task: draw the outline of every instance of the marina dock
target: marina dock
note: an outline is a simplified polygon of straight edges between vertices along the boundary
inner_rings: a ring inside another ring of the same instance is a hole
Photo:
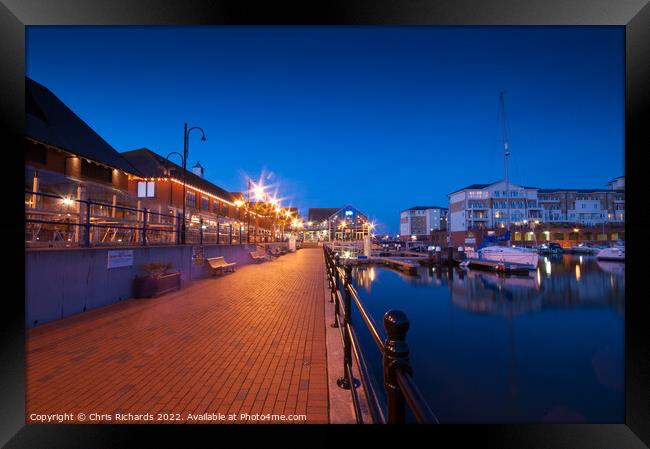
[[[467,267],[474,269],[479,269],[502,272],[505,273],[527,273],[533,268],[529,265],[510,262],[503,262],[481,259],[475,259],[467,259]]]

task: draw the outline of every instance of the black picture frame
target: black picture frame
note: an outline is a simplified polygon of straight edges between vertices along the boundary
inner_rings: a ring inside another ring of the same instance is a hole
[[[625,27],[626,66],[625,115],[626,234],[628,257],[626,275],[625,350],[626,411],[624,424],[579,424],[411,426],[409,432],[426,433],[427,442],[432,445],[444,440],[456,446],[471,441],[474,445],[507,448],[647,448],[650,444],[650,318],[647,295],[643,291],[643,235],[649,223],[643,176],[645,155],[649,148],[645,132],[650,122],[647,103],[650,98],[650,6],[646,0],[620,2],[615,0],[554,0],[541,3],[512,0],[406,0],[401,2],[388,0],[309,1],[294,5],[275,2],[188,0],[1,0],[0,12],[0,94],[4,168],[7,185],[17,190],[22,183],[24,164],[22,139],[24,127],[25,26],[38,25],[443,25],[608,25]],[[21,235],[24,231],[24,206],[21,194],[13,191],[6,198],[2,230],[5,237],[5,261],[9,270],[2,303],[0,331],[3,358],[0,379],[0,443],[10,448],[131,446],[134,437],[155,430],[157,436],[166,438],[171,435],[169,427],[77,425],[24,425],[24,283],[8,281],[24,278],[24,248]],[[248,432],[246,426],[230,426],[228,430],[241,436],[255,434],[262,437],[275,426]],[[379,432],[389,438],[395,433],[386,427],[357,426],[354,432]],[[212,425],[193,430],[214,439]],[[185,434],[188,426],[174,426]],[[17,286],[10,295],[9,284]]]

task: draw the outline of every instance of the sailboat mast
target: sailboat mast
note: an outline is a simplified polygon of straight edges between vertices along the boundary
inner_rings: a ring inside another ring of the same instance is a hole
[[[504,91],[500,91],[500,105],[502,120],[502,139],[504,147],[504,174],[506,193],[506,231],[509,232],[511,219],[510,214],[510,192],[508,176],[508,158],[509,154],[507,137],[506,132],[506,119],[505,110]]]

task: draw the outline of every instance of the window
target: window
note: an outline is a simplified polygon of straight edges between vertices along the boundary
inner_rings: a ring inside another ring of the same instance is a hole
[[[559,232],[555,232],[553,238],[555,240],[564,240],[564,233]]]
[[[599,234],[598,233],[598,238],[596,238],[600,241],[606,241],[607,239],[607,234],[601,234],[603,233]]]
[[[209,210],[209,198],[205,197],[202,196],[201,201],[201,208],[204,210]]]
[[[112,170],[108,168],[94,163],[88,162],[84,159],[81,162],[81,175],[85,177],[90,178],[108,183],[112,183]]]
[[[138,184],[138,189],[137,196],[140,198],[151,197],[155,197],[155,182],[151,182],[139,181]]]
[[[194,192],[187,192],[186,200],[186,204],[193,207],[196,207],[196,193]]]
[[[569,235],[569,240],[578,240],[578,233],[574,232],[570,232]]]

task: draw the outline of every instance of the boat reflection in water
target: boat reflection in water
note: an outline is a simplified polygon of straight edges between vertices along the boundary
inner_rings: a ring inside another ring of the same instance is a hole
[[[528,422],[624,422],[623,374],[624,370],[624,264],[597,261],[594,255],[541,256],[537,270],[523,276],[502,276],[489,272],[443,268],[420,267],[416,277],[378,266],[355,272],[355,281],[360,297],[375,323],[382,323],[383,314],[390,309],[400,309],[406,313],[411,322],[408,338],[414,375],[419,387],[442,422],[451,423]],[[370,355],[370,368],[381,392],[381,358],[374,353],[371,337],[360,332],[360,344]]]

